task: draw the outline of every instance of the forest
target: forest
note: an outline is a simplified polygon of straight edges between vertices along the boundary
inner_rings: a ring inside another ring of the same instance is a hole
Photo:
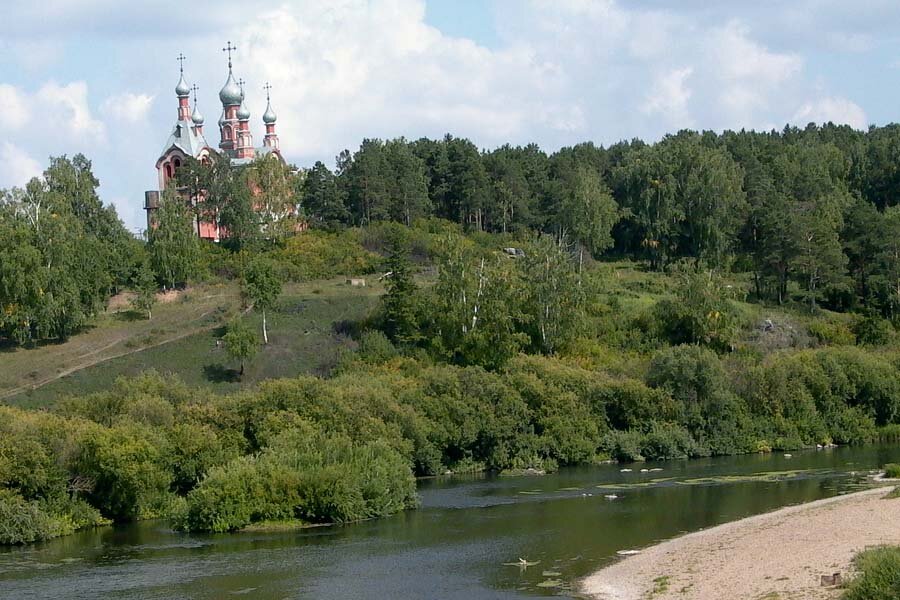
[[[0,205],[0,350],[20,352],[75,336],[122,290],[130,290],[134,310],[152,320],[156,291],[213,279],[240,284],[247,308],[263,315],[261,332],[239,319],[229,322],[221,340],[240,369],[267,343],[266,314],[278,314],[281,283],[370,274],[383,279],[387,289],[376,310],[362,320],[329,324],[355,344],[326,375],[272,380],[227,396],[188,386],[169,374],[149,372],[96,394],[71,396],[39,412],[0,405],[0,543],[26,543],[109,522],[166,516],[176,529],[220,532],[273,522],[344,522],[388,515],[416,505],[415,478],[452,472],[539,473],[570,465],[760,452],[900,439],[900,348],[896,330],[900,283],[900,125],[860,131],[831,124],[776,132],[681,132],[651,144],[631,140],[605,148],[586,143],[548,155],[534,145],[482,151],[465,139],[364,141],[357,151],[338,155],[334,171],[322,163],[300,170],[267,159],[240,170],[189,162],[179,174],[179,188],[164,193],[156,227],[141,241],[128,233],[112,208],[101,203],[89,160],[82,156],[53,158],[43,177],[3,193]],[[220,245],[203,243],[192,233],[197,218],[216,219],[230,234]],[[201,190],[204,202],[184,202]]]

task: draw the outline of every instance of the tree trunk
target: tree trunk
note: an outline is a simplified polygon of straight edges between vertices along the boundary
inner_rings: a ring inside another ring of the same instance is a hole
[[[262,324],[264,344],[268,344],[267,329],[267,325],[266,312],[264,309],[262,312]]]
[[[152,313],[150,309],[148,309],[148,320],[152,320]]]

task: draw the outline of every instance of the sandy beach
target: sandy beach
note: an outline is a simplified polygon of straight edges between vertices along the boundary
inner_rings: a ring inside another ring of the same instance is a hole
[[[882,487],[782,509],[685,535],[645,549],[591,575],[582,582],[582,593],[599,600],[663,600],[670,599],[693,600],[805,600],[834,599],[840,597],[841,589],[821,586],[820,576],[840,572],[845,579],[851,572],[851,561],[855,554],[869,546],[900,543],[900,499],[885,499],[892,487]]]

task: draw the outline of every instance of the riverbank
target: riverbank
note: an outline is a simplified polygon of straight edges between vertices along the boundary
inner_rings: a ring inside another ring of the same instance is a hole
[[[870,546],[900,543],[900,498],[885,498],[892,488],[881,487],[781,509],[689,534],[658,544],[603,569],[583,580],[582,591],[589,597],[601,600],[669,600],[717,600],[722,598],[756,600],[832,600],[840,597],[841,589],[821,586],[820,576],[840,572],[846,579],[854,555]]]

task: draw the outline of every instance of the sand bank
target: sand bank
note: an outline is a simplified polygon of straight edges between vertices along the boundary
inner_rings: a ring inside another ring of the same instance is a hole
[[[841,590],[821,586],[820,576],[841,572],[845,578],[851,573],[851,561],[855,554],[869,546],[887,544],[900,544],[900,499],[885,499],[891,488],[882,487],[781,509],[689,534],[658,544],[600,570],[582,581],[582,592],[591,597],[604,600],[665,600],[669,599],[692,600],[814,600],[839,598]]]

